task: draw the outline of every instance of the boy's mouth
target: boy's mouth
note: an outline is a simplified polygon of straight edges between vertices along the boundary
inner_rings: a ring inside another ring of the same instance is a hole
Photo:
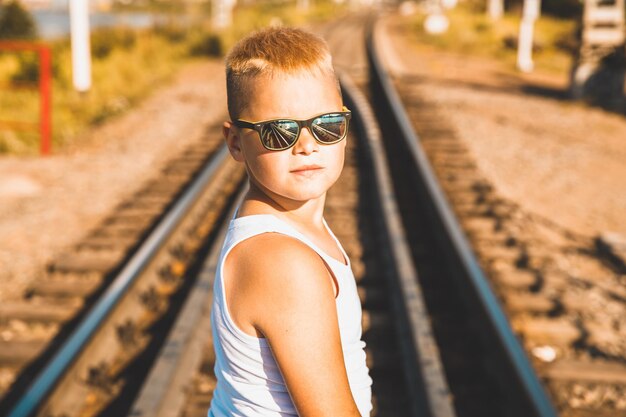
[[[304,173],[318,170],[323,169],[323,167],[316,165],[305,165],[301,166],[291,170],[290,172],[295,173]]]

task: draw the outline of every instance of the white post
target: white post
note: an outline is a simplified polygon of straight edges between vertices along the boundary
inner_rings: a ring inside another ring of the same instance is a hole
[[[309,9],[310,4],[309,0],[297,0],[297,9],[302,12],[307,12]]]
[[[458,3],[458,0],[441,0],[441,6],[445,9],[447,10],[455,8]]]
[[[89,7],[88,0],[70,0],[71,49],[72,63],[73,84],[75,89],[80,92],[87,92],[91,87],[92,82],[91,75],[90,35],[89,24]]]
[[[212,0],[212,24],[215,29],[222,29],[227,27],[232,24],[232,11],[235,4],[235,0]]]
[[[433,35],[437,35],[445,33],[449,27],[449,20],[444,12],[441,0],[431,0],[424,3],[422,7],[427,16],[423,24],[426,33]]]
[[[570,77],[570,93],[576,99],[587,98],[618,109],[622,107],[626,101],[623,94],[626,69],[623,63],[626,53],[624,46],[626,32],[624,0],[616,0],[611,2],[594,0],[584,0],[583,23],[580,47]],[[606,60],[607,56],[613,59]]]
[[[504,12],[504,1],[502,0],[487,0],[488,4],[487,5],[487,12],[489,16],[492,20],[499,20],[502,16]]]
[[[534,65],[532,58],[533,35],[534,23],[539,16],[540,4],[540,0],[524,0],[523,15],[520,25],[518,44],[517,65],[518,69],[524,72],[532,72]]]

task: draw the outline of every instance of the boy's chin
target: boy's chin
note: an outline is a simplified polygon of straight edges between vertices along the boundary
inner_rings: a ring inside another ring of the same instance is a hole
[[[297,190],[291,190],[291,192],[283,191],[285,192],[277,192],[273,193],[275,197],[277,197],[291,201],[304,203],[308,201],[317,199],[321,197],[325,194],[327,190],[303,189],[299,189]]]
[[[289,202],[296,203],[305,203],[311,200],[315,200],[325,195],[328,189],[320,185],[312,186],[303,186],[299,187],[295,186],[284,189],[271,189],[255,182],[253,182],[249,185],[254,188],[255,194],[258,193],[265,196],[265,197],[282,205]]]
[[[307,201],[319,199],[319,198],[324,196],[327,191],[327,188],[318,186],[316,187],[312,186],[308,187],[304,186],[305,187],[295,187],[288,189],[277,190],[279,189],[271,190],[264,187],[259,187],[259,189],[271,199],[277,202],[291,202],[306,203]]]

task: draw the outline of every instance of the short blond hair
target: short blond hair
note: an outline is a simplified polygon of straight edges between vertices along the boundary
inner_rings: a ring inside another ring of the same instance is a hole
[[[251,34],[238,42],[232,49],[226,58],[226,72],[228,109],[231,120],[237,119],[248,104],[248,99],[250,92],[250,83],[254,78],[262,75],[273,76],[280,74],[293,74],[304,71],[314,76],[328,76],[333,78],[340,93],[339,84],[333,69],[330,51],[326,42],[321,38],[313,34],[300,29],[283,27],[270,27]]]

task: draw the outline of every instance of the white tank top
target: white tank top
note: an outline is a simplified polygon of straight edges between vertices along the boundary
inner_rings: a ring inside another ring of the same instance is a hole
[[[214,285],[213,306],[211,314],[212,333],[216,357],[214,370],[217,380],[208,415],[210,417],[262,417],[297,416],[297,412],[267,341],[243,332],[230,317],[223,288],[222,278],[224,260],[234,246],[248,238],[265,232],[278,232],[298,239],[317,252],[331,270],[337,281],[339,291],[336,298],[337,314],[345,365],[352,394],[361,416],[369,416],[372,408],[371,399],[371,379],[366,365],[365,344],[361,339],[361,318],[362,312],[355,281],[347,254],[324,220],[324,225],[339,247],[348,264],[340,262],[323,251],[304,235],[287,223],[270,214],[260,214],[231,219],[218,264]]]

